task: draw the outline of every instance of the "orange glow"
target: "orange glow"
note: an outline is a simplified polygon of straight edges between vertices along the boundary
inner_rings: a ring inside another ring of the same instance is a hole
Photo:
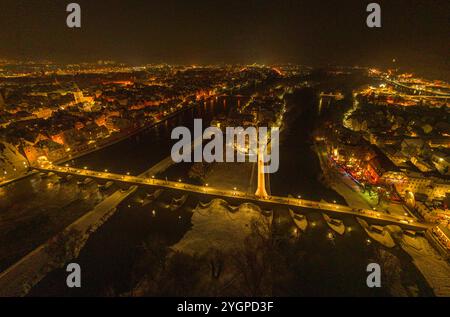
[[[284,75],[282,71],[277,68],[276,69],[275,67],[271,69],[276,72],[278,75],[283,76]]]

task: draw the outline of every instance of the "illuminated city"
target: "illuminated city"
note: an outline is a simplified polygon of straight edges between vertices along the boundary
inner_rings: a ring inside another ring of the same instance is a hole
[[[269,31],[266,39],[258,41],[234,24],[229,31],[220,29],[222,16],[204,18],[214,31],[205,31],[200,21],[173,31],[164,20],[146,21],[139,12],[151,5],[133,5],[129,10],[115,3],[109,13],[116,17],[123,9],[125,17],[111,32],[92,27],[106,18],[90,13],[95,5],[79,0],[83,18],[80,30],[56,31],[54,39],[44,38],[39,30],[35,41],[26,30],[33,22],[18,23],[18,33],[3,28],[0,35],[3,44],[10,38],[12,45],[0,51],[0,297],[250,297],[259,298],[315,296],[386,297],[450,297],[450,90],[447,47],[432,44],[442,41],[440,28],[448,27],[448,13],[424,6],[424,19],[433,13],[437,22],[416,36],[427,38],[429,47],[422,52],[439,51],[425,62],[403,45],[399,34],[374,35],[393,44],[385,50],[369,41],[360,48],[377,54],[353,54],[325,49],[329,45],[337,45],[335,35],[303,52],[295,44],[285,46],[287,56],[276,49],[264,52],[264,42],[278,43],[282,38]],[[237,14],[228,21],[255,10],[254,20],[241,22],[257,33],[265,29],[258,19],[277,17],[280,9],[291,20],[270,27],[293,30],[295,3],[280,1],[281,8],[266,0],[261,13],[252,5],[232,1],[231,9],[201,1],[189,8],[181,2],[173,5],[187,14],[213,8]],[[390,10],[400,10],[380,2],[387,17],[379,31],[367,27],[365,5],[347,10],[361,10],[362,37],[371,32],[389,32]],[[159,21],[164,31],[147,31],[163,44],[153,53],[143,53],[152,45],[133,42]],[[140,30],[111,50],[109,38],[133,28],[123,23],[133,21]],[[67,28],[65,4],[59,8],[49,2],[49,25],[54,25],[52,12],[63,18],[61,28]],[[240,52],[224,46],[234,42],[234,36],[244,40]],[[320,31],[302,34],[285,32],[287,37],[309,39]],[[174,24],[180,27],[185,18],[173,12]],[[217,33],[223,32],[223,46],[212,42]],[[173,36],[179,43],[164,43],[163,36]],[[64,42],[59,32],[75,32]],[[304,4],[313,12],[322,5]],[[339,20],[343,32],[352,27]],[[153,4],[168,14],[164,3]],[[35,18],[42,16],[34,2]],[[179,310],[195,309],[185,303]],[[447,16],[446,25],[438,24]]]

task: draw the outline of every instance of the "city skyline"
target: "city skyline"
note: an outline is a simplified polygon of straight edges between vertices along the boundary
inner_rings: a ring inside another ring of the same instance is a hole
[[[449,45],[445,39],[448,34],[448,13],[450,9],[447,1],[429,4],[418,1],[380,1],[382,28],[368,28],[365,22],[367,16],[366,7],[369,1],[347,1],[343,2],[319,1],[189,1],[152,1],[144,2],[102,1],[78,1],[82,14],[82,28],[70,29],[65,24],[67,3],[63,1],[14,1],[2,0],[0,16],[0,41],[5,44],[0,51],[0,55],[6,58],[33,59],[43,59],[66,63],[111,59],[133,64],[158,63],[202,64],[209,63],[296,63],[323,66],[331,64],[373,66],[383,67],[392,66],[394,58],[397,65],[408,71],[413,64],[416,72],[436,75],[446,80],[449,70],[447,60]]]

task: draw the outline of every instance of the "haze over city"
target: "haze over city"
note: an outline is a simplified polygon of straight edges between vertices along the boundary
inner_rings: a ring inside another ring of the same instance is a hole
[[[449,70],[448,60],[449,44],[447,40],[449,32],[448,22],[450,6],[446,0],[428,4],[417,0],[379,1],[382,8],[382,28],[369,29],[365,23],[367,1],[273,1],[267,0],[233,1],[179,1],[175,0],[163,1],[78,1],[82,9],[82,28],[70,29],[65,26],[65,1],[45,1],[1,0],[0,40],[3,44],[0,50],[0,56],[25,59],[44,59],[59,62],[75,62],[111,59],[134,64],[167,62],[187,64],[228,63],[298,63],[312,65],[336,64],[340,65],[389,66],[394,57],[399,65],[408,68],[415,64],[415,71],[432,72],[443,78]]]

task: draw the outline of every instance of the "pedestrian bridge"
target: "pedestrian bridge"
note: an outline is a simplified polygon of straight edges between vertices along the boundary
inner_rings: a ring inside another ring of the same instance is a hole
[[[61,177],[65,177],[71,175],[82,179],[91,178],[96,180],[101,183],[112,181],[122,186],[147,186],[171,189],[211,196],[246,200],[267,205],[274,204],[320,210],[340,214],[352,215],[368,219],[383,224],[393,224],[398,225],[405,229],[410,230],[420,231],[427,230],[435,225],[421,222],[411,217],[403,216],[390,215],[374,210],[362,209],[358,209],[343,205],[332,203],[314,201],[290,197],[272,196],[274,195],[261,196],[240,191],[236,188],[227,190],[211,187],[207,185],[202,186],[179,182],[157,179],[153,176],[148,178],[136,176],[119,174],[107,172],[102,172],[76,168],[51,165],[47,165],[44,167],[33,167],[39,171],[48,173],[52,172]]]

